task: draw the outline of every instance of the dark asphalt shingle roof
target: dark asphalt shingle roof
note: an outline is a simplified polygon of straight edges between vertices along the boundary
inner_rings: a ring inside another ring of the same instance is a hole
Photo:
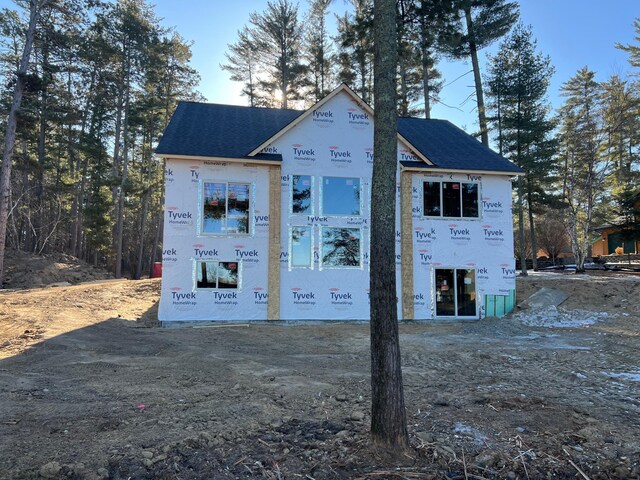
[[[304,113],[300,110],[288,110],[187,102],[180,102],[156,150],[157,154],[231,158],[248,158],[249,153]],[[398,118],[398,132],[438,168],[451,169],[497,171],[519,173],[521,169],[483,145],[465,132],[447,121],[441,120],[410,118]],[[250,158],[268,160],[282,160],[280,155],[260,154]],[[402,162],[408,166],[434,168],[421,162]]]
[[[245,158],[247,154],[303,113],[305,111],[236,106],[190,102],[180,102],[169,123],[156,150],[157,154],[234,158]],[[279,155],[275,158],[281,159]]]
[[[411,118],[403,117],[398,119],[398,132],[426,157],[439,168],[446,169],[479,170],[509,172],[518,173],[524,171],[514,164],[481,143],[458,127],[445,120]],[[422,164],[420,165],[429,168],[434,168]]]

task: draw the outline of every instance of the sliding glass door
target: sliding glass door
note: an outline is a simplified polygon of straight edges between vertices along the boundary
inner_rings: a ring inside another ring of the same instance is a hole
[[[477,317],[476,292],[475,269],[435,269],[435,283],[436,317]]]

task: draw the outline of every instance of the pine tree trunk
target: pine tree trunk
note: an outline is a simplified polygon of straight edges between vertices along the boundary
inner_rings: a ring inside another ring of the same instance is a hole
[[[126,195],[125,191],[126,187],[128,172],[128,141],[127,137],[128,123],[128,107],[125,111],[123,142],[124,144],[122,158],[122,175],[120,184],[116,218],[116,255],[115,278],[121,278],[122,274],[123,231],[124,229],[124,200]]]
[[[400,87],[400,98],[399,105],[400,107],[399,112],[400,116],[408,116],[409,104],[408,97],[407,76],[407,72],[404,58],[400,58],[399,65]]]
[[[29,162],[26,139],[21,139],[22,161],[23,166],[22,175],[22,186],[23,196],[22,203],[29,206],[31,202],[31,185],[29,177]],[[22,249],[25,251],[31,251],[33,239],[32,231],[23,219],[20,223],[22,227],[20,230],[24,232],[24,236],[22,244]]]
[[[163,226],[163,218],[162,203],[160,209],[157,214],[155,224],[155,230],[153,243],[151,248],[151,252],[149,266],[149,276],[151,277],[153,274],[153,266],[156,261],[158,257],[158,246],[160,242],[160,236],[162,232]]]
[[[420,23],[422,37],[421,42],[421,50],[422,72],[423,94],[425,107],[424,108],[425,112],[424,113],[426,119],[431,119],[430,91],[429,64],[428,47],[425,40],[424,40],[428,34],[426,20],[422,17]]]
[[[142,206],[140,223],[138,252],[137,259],[137,263],[135,277],[136,279],[140,279],[142,275],[143,265],[143,259],[145,239],[145,233],[147,213],[150,194],[150,189],[148,188],[145,192]]]
[[[395,266],[395,211],[397,162],[396,89],[397,46],[395,0],[374,0],[374,92],[375,112],[374,135],[374,159],[371,200],[371,261],[370,290],[372,415],[371,424],[372,438],[374,445],[393,451],[408,447],[408,438],[403,390],[397,314],[397,300]]]
[[[519,227],[520,249],[521,276],[528,276],[527,269],[526,257],[525,244],[524,223],[523,202],[523,193],[522,176],[518,176],[518,209]]]
[[[2,165],[0,169],[0,289],[4,275],[4,262],[7,226],[8,222],[10,191],[12,160],[16,136],[17,119],[25,88],[25,79],[31,54],[37,21],[43,8],[49,0],[30,1],[29,23],[27,30],[21,59],[17,74],[12,102],[7,120]]]
[[[537,260],[537,245],[535,233],[535,229],[533,213],[532,204],[532,190],[531,181],[528,177],[527,182],[527,194],[528,212],[529,220],[530,238],[532,249],[532,266],[534,271],[538,271]]]
[[[473,70],[477,102],[479,125],[481,136],[481,140],[484,145],[489,147],[488,131],[481,78],[476,41],[474,39],[473,24],[470,7],[465,9],[465,15],[467,27],[467,31],[470,39],[469,44]]]

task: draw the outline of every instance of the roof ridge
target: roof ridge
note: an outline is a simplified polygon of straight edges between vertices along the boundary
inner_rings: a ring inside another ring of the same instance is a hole
[[[180,104],[187,103],[191,104],[212,106],[229,107],[239,108],[246,109],[255,109],[271,111],[294,112],[304,112],[307,110],[291,109],[286,109],[269,107],[265,107],[242,105],[227,104],[212,102],[205,102],[189,100],[181,100],[177,102]]]

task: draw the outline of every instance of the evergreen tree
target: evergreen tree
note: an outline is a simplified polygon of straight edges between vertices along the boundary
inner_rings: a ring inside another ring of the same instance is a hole
[[[512,33],[503,41],[497,55],[489,58],[488,95],[492,112],[491,122],[496,129],[500,153],[513,161],[526,171],[526,178],[518,180],[518,210],[521,248],[524,248],[524,224],[523,203],[526,198],[534,265],[535,269],[537,247],[534,225],[534,213],[544,205],[549,203],[547,192],[551,191],[552,174],[555,168],[555,141],[552,135],[555,125],[549,118],[550,108],[547,97],[549,81],[554,71],[549,57],[536,52],[536,42],[532,37],[531,28],[518,24]],[[521,250],[521,264],[524,274],[526,270],[526,263]]]
[[[228,62],[220,66],[222,69],[227,71],[231,74],[230,79],[237,82],[243,82],[242,94],[248,97],[250,107],[259,106],[260,103],[257,90],[258,74],[258,62],[256,50],[251,38],[252,33],[246,26],[238,32],[238,40],[234,43],[228,45],[228,51],[224,54]]]
[[[14,167],[9,180],[12,193],[7,243],[15,248],[37,252],[63,251],[104,266],[132,272],[135,277],[150,266],[158,254],[162,224],[163,163],[153,155],[153,147],[165,127],[179,97],[192,99],[198,76],[189,66],[190,48],[179,36],[160,27],[149,5],[140,0],[122,0],[117,3],[86,2],[79,0],[57,0],[47,4],[34,25],[32,47],[27,69],[19,78],[23,83],[22,105],[16,123],[14,156],[3,167]],[[13,86],[18,80],[15,75],[25,42],[25,24],[16,12],[4,11],[0,16],[0,74]],[[11,101],[3,90],[0,106],[8,115]]]
[[[566,208],[567,227],[578,272],[583,271],[588,249],[594,209],[603,193],[603,187],[607,172],[607,162],[601,156],[605,138],[601,115],[601,86],[594,80],[595,74],[586,67],[577,72],[575,76],[563,84],[561,94],[566,99],[560,110],[560,150],[562,165],[561,169],[563,198]]]
[[[456,13],[453,0],[409,0],[409,6],[417,32],[416,44],[420,53],[420,74],[422,85],[422,97],[424,101],[424,112],[425,118],[430,118],[432,103],[439,101],[439,93],[442,88],[441,74],[436,65],[443,40],[452,36],[455,28]]]
[[[619,43],[616,44],[616,48],[623,50],[629,54],[629,62],[632,66],[636,68],[640,68],[640,18],[636,18],[634,21],[634,27],[636,34],[634,38],[637,44],[638,45],[626,44],[626,45]]]
[[[405,0],[398,0],[397,5],[398,67],[398,116],[416,116],[423,113],[422,109],[415,107],[416,103],[422,98],[421,65],[420,49],[417,47],[419,35],[416,26],[412,20],[411,4]]]
[[[12,101],[8,115],[4,140],[4,147],[2,163],[0,170],[0,286],[2,282],[4,270],[4,260],[9,211],[9,206],[11,187],[11,174],[16,135],[17,123],[26,86],[26,81],[37,24],[45,8],[49,6],[49,0],[30,0],[25,7],[29,13],[29,20],[25,35],[21,56],[16,75]]]
[[[289,102],[293,100],[299,100],[303,98],[303,92],[306,85],[306,67],[301,63],[302,49],[302,29],[298,17],[298,7],[289,0],[275,0],[267,2],[267,9],[262,13],[255,12],[251,14],[250,21],[253,26],[250,39],[262,68],[263,75],[258,83],[264,101],[269,105],[278,105],[282,108],[289,108]]]
[[[340,68],[339,75],[340,81],[349,84],[360,97],[367,103],[371,103],[373,96],[373,45],[372,41],[373,23],[373,9],[372,0],[350,0],[354,7],[355,15],[346,14],[338,19],[338,30],[339,60]]]
[[[372,413],[371,424],[372,438],[375,445],[396,451],[409,446],[403,388],[396,302],[395,259],[395,201],[397,158],[396,101],[397,38],[395,0],[375,0],[375,23],[374,27],[375,61],[374,87],[375,91],[374,158],[371,198],[371,270],[370,285]]]
[[[456,59],[471,59],[473,72],[477,103],[479,126],[482,143],[487,146],[489,145],[488,130],[485,109],[481,76],[478,58],[478,51],[488,46],[508,32],[516,21],[518,17],[518,3],[503,0],[455,0],[455,5],[459,13],[459,21],[457,31],[448,38],[445,48],[449,55]]]
[[[310,10],[305,31],[304,45],[305,54],[304,56],[308,65],[309,83],[311,87],[311,93],[315,102],[319,101],[327,95],[334,88],[332,70],[333,52],[326,24],[326,19],[329,6],[332,0],[310,0]]]

